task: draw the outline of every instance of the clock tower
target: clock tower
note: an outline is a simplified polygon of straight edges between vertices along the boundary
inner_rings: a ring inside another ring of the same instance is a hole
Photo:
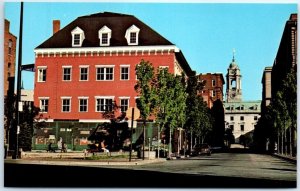
[[[230,64],[228,69],[227,70],[226,81],[227,79],[226,90],[226,102],[241,102],[242,100],[242,94],[241,81],[241,77],[240,70],[235,60],[234,54],[233,53],[233,58],[231,63]]]

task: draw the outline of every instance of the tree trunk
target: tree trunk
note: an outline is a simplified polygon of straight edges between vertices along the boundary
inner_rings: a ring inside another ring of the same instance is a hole
[[[145,137],[146,139],[145,131],[146,121],[144,121],[143,126],[143,155],[142,159],[144,160],[145,156]]]
[[[292,127],[290,127],[289,130],[289,152],[290,150],[289,155],[292,156]]]
[[[191,130],[191,137],[190,150],[190,154],[191,154],[193,147],[193,132]]]
[[[170,126],[169,137],[169,153],[168,151],[169,155],[169,158],[171,158],[171,154],[172,150],[171,152],[172,147],[171,143],[172,139],[172,131]]]
[[[281,131],[281,153],[283,156],[284,148],[284,134],[282,130]]]
[[[158,156],[157,154],[158,158],[160,158],[160,140],[161,142],[160,137],[160,127],[158,124],[158,135],[157,142],[157,146],[158,154],[157,152]]]

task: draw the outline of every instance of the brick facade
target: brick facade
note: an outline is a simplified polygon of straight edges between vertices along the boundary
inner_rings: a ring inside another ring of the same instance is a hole
[[[9,21],[5,19],[5,23],[4,38],[4,96],[7,96],[7,92],[9,88],[9,82],[11,76],[11,78],[15,77],[15,73],[16,57],[16,43],[17,39],[14,35],[10,33],[10,23]],[[12,83],[12,88],[13,86],[13,80]]]
[[[205,81],[205,85],[203,89],[200,93],[198,94],[202,96],[204,100],[207,104],[210,109],[213,105],[213,102],[219,99],[221,101],[223,101],[223,85],[225,84],[223,76],[221,73],[206,73],[204,74],[199,74],[198,76],[198,80],[201,81]]]

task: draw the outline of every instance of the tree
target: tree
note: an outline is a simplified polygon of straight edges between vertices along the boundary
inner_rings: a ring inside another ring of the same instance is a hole
[[[157,97],[154,86],[153,87],[154,69],[153,64],[148,61],[141,60],[140,64],[136,66],[135,70],[137,78],[137,82],[134,88],[139,95],[140,96],[138,100],[137,101],[137,106],[140,111],[140,114],[143,121],[143,160],[144,158],[145,136],[145,130],[146,122],[149,118],[150,116],[153,112],[155,108]]]
[[[205,102],[204,102],[202,97],[198,95],[198,91],[202,90],[204,85],[205,85],[205,82],[199,82],[196,75],[195,74],[193,75],[188,78],[186,91],[188,95],[186,101],[186,107],[188,108],[186,114],[186,119],[185,128],[190,134],[190,150],[192,149],[193,143],[193,134],[194,134],[199,137],[200,136],[204,140],[206,135],[212,130],[212,117],[209,113],[209,111]]]
[[[158,96],[157,98],[156,113],[156,119],[159,125],[162,129],[168,130],[168,136],[169,140],[168,142],[169,146],[168,153],[169,157],[171,156],[172,148],[172,136],[175,128],[179,127],[183,127],[185,121],[186,101],[186,95],[184,83],[183,76],[174,76],[173,74],[169,73],[167,68],[162,69],[158,69],[156,77],[156,92]]]

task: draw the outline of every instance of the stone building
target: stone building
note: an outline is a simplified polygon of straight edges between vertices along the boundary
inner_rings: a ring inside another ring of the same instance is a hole
[[[260,116],[261,110],[261,106],[260,108],[261,101],[243,101],[242,98],[242,85],[241,87],[242,82],[241,78],[242,76],[238,65],[233,56],[232,61],[229,66],[227,72],[226,79],[227,83],[226,88],[226,102],[224,103],[225,115],[225,120],[226,128],[230,128],[232,130],[236,143],[239,143],[241,135],[245,136],[250,137]]]

